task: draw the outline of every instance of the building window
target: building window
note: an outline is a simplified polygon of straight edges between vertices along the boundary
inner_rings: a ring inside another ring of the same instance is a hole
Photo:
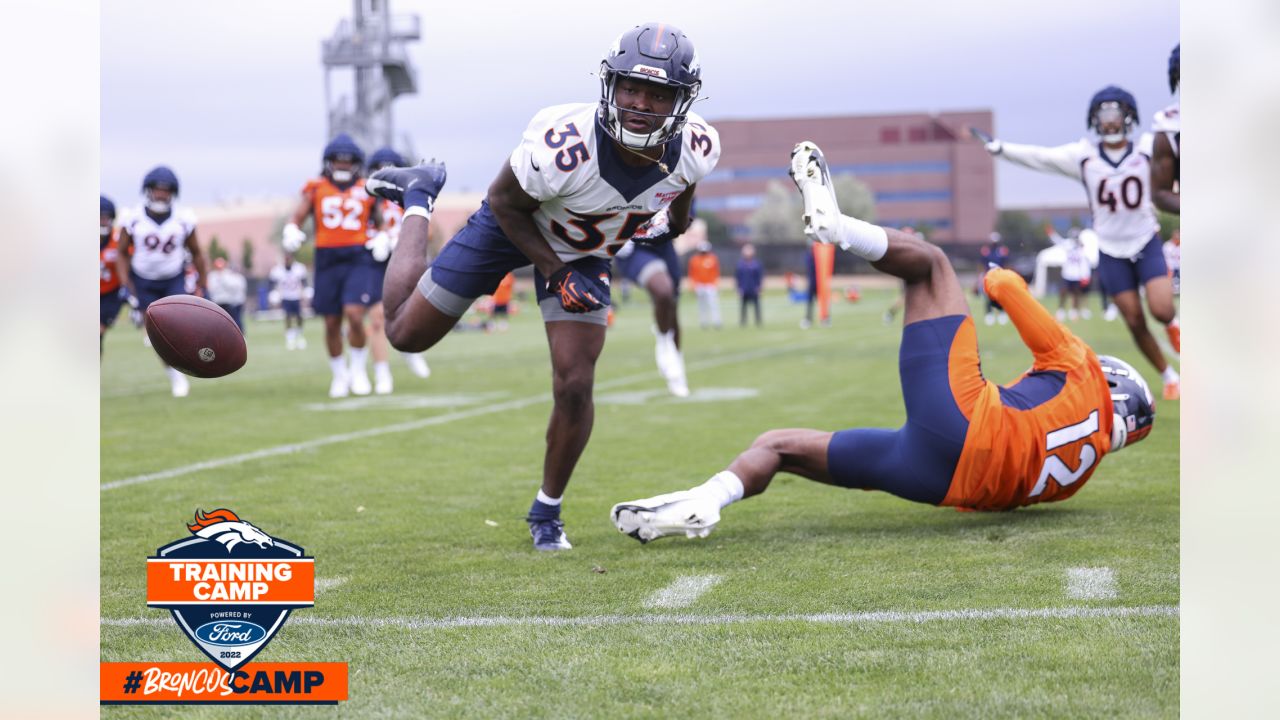
[[[881,144],[897,144],[901,143],[901,130],[897,127],[882,127],[880,131],[880,140]]]
[[[929,131],[927,127],[923,126],[914,126],[908,129],[908,141],[913,143],[926,142],[929,138]]]

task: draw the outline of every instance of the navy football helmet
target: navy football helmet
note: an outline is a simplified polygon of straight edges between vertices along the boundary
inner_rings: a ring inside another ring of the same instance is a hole
[[[600,66],[601,94],[599,116],[606,131],[612,138],[625,146],[643,148],[660,146],[679,137],[687,119],[687,115],[701,88],[701,71],[699,59],[690,39],[676,27],[661,23],[647,23],[625,32],[615,41]],[[624,77],[667,86],[675,92],[675,102],[671,114],[635,113],[660,118],[662,122],[655,131],[645,134],[633,133],[623,126],[620,110],[615,101],[616,84]]]
[[[1168,61],[1168,76],[1171,93],[1176,91],[1180,83],[1180,43],[1173,48]]]
[[[1113,356],[1098,356],[1102,370],[1107,379],[1113,404],[1114,418],[1111,441],[1111,451],[1116,451],[1144,439],[1151,431],[1155,417],[1155,402],[1149,387],[1138,371],[1126,362]]]
[[[1139,123],[1138,111],[1136,100],[1132,94],[1116,85],[1106,87],[1094,94],[1090,102],[1087,118],[1087,127],[1101,135],[1101,117],[1113,112],[1119,112],[1124,124],[1124,132],[1122,137],[1103,137],[1108,141],[1117,141],[1128,135],[1132,128]]]
[[[393,149],[389,147],[384,147],[377,150],[369,157],[368,166],[369,172],[374,172],[384,167],[402,167],[404,164],[402,157]]]
[[[146,209],[158,215],[162,215],[169,212],[172,206],[172,198],[179,195],[179,184],[175,173],[166,166],[156,166],[144,176],[143,187],[143,193],[147,200]],[[161,189],[169,191],[170,195],[169,199],[154,199],[152,190]]]
[[[328,177],[336,183],[343,184],[353,182],[360,172],[361,167],[364,161],[364,152],[347,133],[339,133],[324,147],[322,174]],[[355,167],[351,170],[335,170],[331,164],[335,161],[353,162]]]
[[[117,215],[115,204],[110,199],[103,195],[100,195],[100,216],[107,216],[114,220]]]
[[[100,195],[100,245],[104,248],[109,239],[111,232],[112,225],[117,215],[114,203],[104,195]],[[101,218],[106,218],[105,223]]]

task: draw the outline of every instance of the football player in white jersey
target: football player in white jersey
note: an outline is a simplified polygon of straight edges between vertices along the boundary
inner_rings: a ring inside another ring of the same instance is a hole
[[[131,305],[143,313],[152,302],[168,296],[186,294],[184,274],[186,257],[189,252],[197,274],[196,285],[201,293],[207,295],[205,284],[207,275],[204,257],[196,238],[196,219],[191,211],[175,209],[173,200],[179,195],[179,182],[172,170],[164,166],[158,166],[145,175],[143,185],[145,203],[128,214],[120,225],[117,262],[119,274],[128,291]],[[185,397],[189,392],[189,382],[181,372],[166,366],[173,397]]]
[[[560,517],[562,495],[592,430],[594,370],[606,336],[611,257],[637,235],[647,242],[666,242],[687,230],[696,183],[713,170],[721,150],[717,132],[689,110],[701,88],[701,69],[692,42],[681,30],[666,24],[650,23],[622,33],[600,65],[601,97],[597,103],[550,106],[535,115],[520,142],[489,188],[487,199],[427,270],[426,249],[429,215],[446,174],[442,164],[426,164],[410,169],[385,169],[371,176],[367,189],[406,208],[399,241],[385,279],[384,300],[389,341],[401,351],[424,351],[445,336],[477,297],[494,292],[506,272],[531,264],[551,355],[553,399],[541,485],[527,517],[535,548],[542,550],[570,549]],[[666,208],[670,224],[665,232],[650,233],[650,219]]]
[[[1153,126],[1155,132],[1151,173],[1153,202],[1160,209],[1173,214],[1180,214],[1180,190],[1177,185],[1180,181],[1180,99],[1178,95],[1180,88],[1180,43],[1172,50],[1168,63],[1168,76],[1171,93],[1175,93],[1175,100],[1171,105],[1156,113]]]
[[[1180,340],[1172,289],[1164,259],[1155,211],[1150,198],[1152,136],[1144,133],[1136,144],[1129,137],[1138,120],[1137,102],[1129,92],[1110,85],[1092,96],[1087,115],[1087,127],[1099,135],[1097,144],[1086,138],[1066,145],[1050,147],[1004,143],[976,129],[970,129],[991,154],[1035,170],[1057,173],[1084,183],[1093,213],[1093,228],[1099,239],[1098,277],[1116,304],[1139,348],[1162,375],[1165,399],[1176,399],[1180,396],[1179,376],[1148,329],[1138,288],[1145,289],[1147,308],[1165,327],[1176,352],[1179,348]]]
[[[286,350],[305,349],[306,343],[303,334],[303,320],[301,312],[301,302],[308,279],[308,270],[303,264],[295,260],[293,253],[285,253],[283,262],[275,266],[269,273],[269,279],[273,286],[272,292],[278,295],[285,318]]]

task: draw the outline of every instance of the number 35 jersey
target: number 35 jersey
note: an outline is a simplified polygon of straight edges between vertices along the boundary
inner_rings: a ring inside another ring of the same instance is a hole
[[[1032,169],[1057,173],[1083,182],[1091,206],[1094,230],[1099,238],[1099,250],[1112,257],[1126,259],[1135,257],[1158,231],[1158,224],[1150,196],[1150,161],[1153,139],[1149,133],[1144,133],[1136,144],[1131,142],[1115,162],[1103,152],[1101,146],[1086,139],[1056,147],[1045,147],[1004,143],[1001,157]]]
[[[641,168],[625,164],[622,154],[629,152],[619,148],[597,121],[598,104],[557,105],[540,111],[533,119],[510,159],[511,168],[524,191],[542,204],[533,215],[540,232],[560,258],[566,262],[589,255],[607,258],[617,253],[644,223],[715,168],[721,149],[717,132],[697,115],[691,112],[679,138],[665,144],[661,161]]]
[[[377,201],[365,191],[363,181],[358,181],[345,188],[340,188],[327,178],[322,176],[308,181],[301,192],[310,200],[315,224],[315,239],[317,248],[363,246],[368,240],[368,228],[373,207]]]
[[[184,272],[187,237],[196,230],[196,217],[191,211],[174,207],[163,221],[158,223],[140,207],[130,211],[121,222],[121,228],[129,234],[132,247],[130,268],[140,277],[150,280],[167,280],[180,276]]]

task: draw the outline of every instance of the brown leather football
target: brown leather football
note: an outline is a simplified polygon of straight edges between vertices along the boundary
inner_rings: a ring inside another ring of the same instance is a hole
[[[247,350],[242,332],[228,313],[211,301],[192,295],[174,295],[155,301],[148,306],[145,316],[145,327],[153,348],[165,363],[186,374],[202,378],[224,377],[246,364]]]

